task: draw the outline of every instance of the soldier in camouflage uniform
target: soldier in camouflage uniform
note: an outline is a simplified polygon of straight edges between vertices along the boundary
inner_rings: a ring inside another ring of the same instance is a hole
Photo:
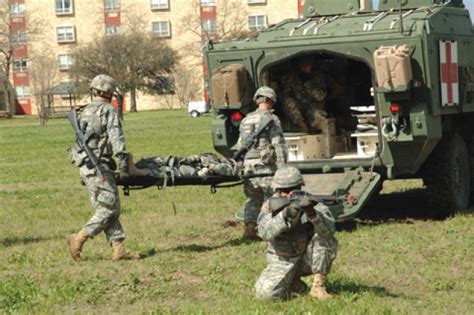
[[[303,56],[298,61],[299,71],[293,71],[287,76],[283,78],[284,87],[282,93],[282,107],[294,131],[309,133],[313,133],[321,129],[321,124],[326,118],[327,114],[324,107],[327,94],[326,80],[323,73],[314,69],[314,61],[312,56]]]
[[[258,107],[256,111],[248,114],[242,121],[240,125],[240,134],[238,142],[238,148],[239,150],[244,140],[257,130],[263,122],[269,118],[273,121],[268,127],[260,136],[254,147],[248,151],[244,157],[244,175],[257,174],[274,173],[278,167],[286,164],[288,154],[286,145],[278,117],[272,114],[272,109],[276,101],[276,95],[273,89],[264,86],[258,89],[254,96],[254,100]],[[273,192],[271,185],[272,177],[257,177],[244,181],[244,192],[247,198],[244,207],[244,219],[245,227],[243,238],[248,239],[256,239],[256,223],[259,212],[264,200],[271,196]]]
[[[293,293],[304,293],[308,287],[299,277],[310,275],[314,275],[310,295],[318,299],[326,299],[330,297],[325,288],[326,279],[333,261],[336,256],[338,243],[334,235],[335,231],[335,220],[328,207],[321,203],[316,205],[310,198],[306,197],[290,200],[294,191],[299,190],[304,183],[303,177],[294,166],[277,170],[273,179],[273,183],[276,193],[263,204],[258,220],[258,234],[263,240],[268,241],[267,250],[267,258],[268,264],[256,283],[256,296],[260,299],[283,299],[288,297]]]
[[[114,156],[118,161],[121,178],[128,178],[128,155],[125,145],[125,141],[118,115],[110,103],[117,85],[114,79],[106,75],[98,75],[92,81],[90,87],[94,95],[94,100],[84,108],[78,119],[78,124],[86,138],[87,144],[97,156],[103,176],[99,176],[95,168],[88,159],[87,154],[77,146],[69,150],[71,158],[75,165],[79,167],[81,179],[89,191],[91,203],[96,212],[92,217],[78,233],[66,236],[70,254],[74,260],[79,261],[83,245],[86,241],[103,231],[113,250],[112,260],[136,259],[140,256],[126,251],[123,244],[125,237],[124,231],[119,220],[120,212],[120,201],[114,173],[117,166],[113,158]]]

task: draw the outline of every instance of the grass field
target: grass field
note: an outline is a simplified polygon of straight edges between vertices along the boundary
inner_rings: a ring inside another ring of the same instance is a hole
[[[241,240],[241,227],[229,222],[244,199],[241,187],[220,190],[211,195],[208,187],[188,187],[132,191],[129,197],[122,196],[122,221],[128,236],[126,243],[130,249],[143,251],[155,248],[156,255],[141,261],[113,263],[110,259],[111,251],[102,235],[86,244],[82,263],[73,263],[66,250],[65,235],[78,230],[92,214],[86,190],[80,185],[78,171],[69,162],[65,149],[73,143],[73,131],[65,119],[50,120],[46,126],[40,126],[34,118],[0,119],[0,313],[122,313],[265,314],[269,313],[330,314],[472,314],[474,309],[474,216],[466,213],[440,220],[431,215],[432,209],[426,209],[423,192],[418,181],[387,182],[381,195],[371,202],[368,210],[357,223],[339,227],[340,250],[329,279],[329,289],[336,297],[328,302],[316,302],[306,295],[286,302],[263,302],[255,299],[253,288],[256,279],[265,266],[264,242],[248,243]],[[124,127],[129,150],[138,158],[154,155],[186,155],[212,150],[210,130],[211,117],[192,119],[183,111],[167,110],[126,115]]]

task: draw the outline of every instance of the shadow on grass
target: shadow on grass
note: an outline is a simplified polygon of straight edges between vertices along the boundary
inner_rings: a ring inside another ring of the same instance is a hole
[[[369,286],[365,285],[352,281],[336,280],[328,283],[328,290],[332,293],[338,294],[349,293],[357,294],[366,293],[372,294],[379,297],[391,297],[395,298],[402,297],[402,294],[393,293],[383,287],[377,286]]]
[[[435,209],[429,204],[428,200],[429,196],[427,192],[424,188],[417,188],[402,192],[398,192],[386,194],[380,194],[372,197],[359,215],[356,221],[342,222],[338,224],[337,229],[340,231],[353,231],[357,229],[357,226],[374,226],[387,223],[396,223],[413,224],[415,220],[444,220],[449,217],[448,213]]]
[[[23,236],[19,237],[8,237],[1,239],[0,240],[0,245],[6,247],[8,247],[18,245],[24,245],[41,242],[60,238],[60,236],[51,237],[29,236]]]
[[[233,239],[226,242],[222,244],[213,246],[194,244],[184,245],[180,245],[173,248],[171,248],[165,251],[173,251],[194,252],[205,252],[215,250],[226,247],[231,246],[239,246],[245,244],[250,244],[256,241],[239,238],[235,239]]]

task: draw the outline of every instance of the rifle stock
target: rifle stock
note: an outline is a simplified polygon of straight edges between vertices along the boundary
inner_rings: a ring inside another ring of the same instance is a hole
[[[94,167],[96,169],[97,173],[100,177],[103,177],[103,172],[100,166],[98,159],[94,153],[87,144],[86,139],[79,126],[76,111],[77,110],[73,109],[68,113],[68,119],[73,128],[75,132],[76,138],[76,142],[80,149],[84,150],[90,162]]]

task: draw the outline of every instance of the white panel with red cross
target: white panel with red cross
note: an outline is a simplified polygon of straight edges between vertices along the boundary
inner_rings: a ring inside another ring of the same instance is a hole
[[[441,94],[442,106],[453,106],[459,104],[459,88],[458,65],[458,55],[457,42],[453,41],[441,40],[439,45],[440,49],[440,70]]]

